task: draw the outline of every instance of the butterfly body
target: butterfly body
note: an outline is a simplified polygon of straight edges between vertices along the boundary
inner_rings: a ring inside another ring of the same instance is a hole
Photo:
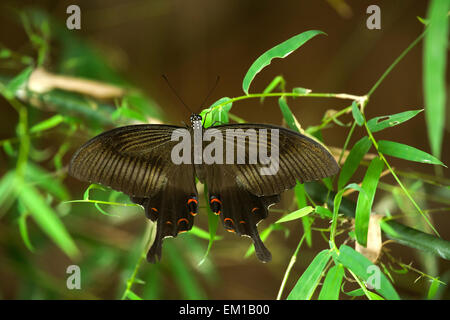
[[[207,129],[203,128],[201,115],[193,114],[191,118],[191,126],[185,128],[168,125],[135,125],[117,128],[103,133],[90,140],[77,151],[72,158],[69,169],[69,173],[80,180],[102,184],[129,195],[132,201],[144,207],[147,218],[157,222],[155,240],[147,255],[148,261],[155,262],[157,257],[161,258],[162,242],[165,237],[175,237],[180,233],[190,230],[194,223],[194,218],[198,212],[199,202],[195,182],[195,177],[208,186],[208,204],[213,212],[219,216],[225,229],[236,234],[248,236],[253,240],[257,257],[264,262],[270,261],[271,255],[260,239],[256,225],[268,216],[268,207],[279,201],[282,192],[295,186],[297,181],[302,182],[320,179],[337,173],[339,168],[331,154],[319,143],[305,136],[291,130],[277,126],[261,124],[234,124],[220,125]],[[277,150],[277,170],[267,173],[268,162],[261,164],[261,157],[254,156],[252,150],[261,151],[264,147],[271,150]],[[181,160],[173,160],[180,140],[174,139],[175,132],[188,136],[187,140],[188,146],[183,149],[189,155]],[[207,149],[214,143],[217,148],[210,154],[214,161],[208,158]],[[228,157],[227,151],[233,151],[233,157]],[[207,139],[208,133],[214,133]]]

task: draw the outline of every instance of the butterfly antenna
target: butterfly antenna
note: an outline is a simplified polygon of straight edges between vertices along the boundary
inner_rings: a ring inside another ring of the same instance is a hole
[[[163,74],[162,77],[164,78],[168,85],[175,95],[184,106],[191,114],[193,113],[191,109],[187,106],[178,94],[176,90],[174,89],[166,76],[166,75]]]
[[[214,85],[210,90],[208,94],[201,105],[200,108],[203,109],[204,105],[208,99],[211,95],[213,91],[214,91],[218,84],[220,79],[220,76],[217,76],[216,81]]]

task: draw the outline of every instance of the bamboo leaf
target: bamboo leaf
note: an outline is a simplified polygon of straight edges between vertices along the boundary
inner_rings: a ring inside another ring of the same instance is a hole
[[[16,94],[17,91],[25,87],[29,77],[33,71],[33,67],[29,66],[20,73],[18,75],[8,82],[3,92],[4,96],[8,99],[13,99]]]
[[[203,126],[206,128],[216,125],[224,124],[229,122],[229,118],[228,113],[232,107],[232,103],[228,103],[223,105],[219,107],[218,106],[231,100],[231,99],[227,97],[223,97],[215,102],[207,109],[203,109],[200,114],[203,120]]]
[[[377,278],[375,282],[380,286],[373,288],[380,294],[387,299],[394,300],[399,300],[400,298],[395,290],[392,285],[387,278],[381,271],[381,270],[365,257],[353,249],[345,245],[341,245],[339,249],[338,261],[341,263],[347,268],[351,270],[359,277],[369,283],[373,276]]]
[[[54,210],[49,206],[35,188],[26,184],[22,184],[20,187],[20,192],[19,196],[27,210],[42,230],[72,259],[80,253],[72,238]]]
[[[358,103],[355,101],[353,101],[352,106],[352,114],[355,121],[358,126],[362,126],[364,123],[364,117],[361,112],[361,111],[358,106]]]
[[[435,279],[434,278],[430,284],[430,285],[429,289],[427,293],[427,298],[428,300],[432,300],[435,296],[439,288],[440,284],[439,278]]]
[[[344,267],[340,264],[334,266],[329,269],[326,276],[321,290],[319,296],[318,300],[338,300],[339,298],[340,289],[342,282],[344,274]]]
[[[276,221],[275,223],[281,223],[298,219],[303,217],[309,214],[314,211],[314,208],[311,206],[307,206],[290,213],[287,215]]]
[[[341,170],[338,181],[338,189],[342,189],[343,186],[346,185],[355,172],[364,156],[368,151],[371,147],[372,143],[369,138],[365,136],[357,142],[355,144],[351,150]]]
[[[61,123],[65,120],[63,116],[59,114],[57,114],[31,127],[29,131],[30,133],[34,133],[42,131],[48,130],[55,127]]]
[[[289,128],[297,132],[299,132],[299,130],[296,124],[294,116],[287,103],[284,97],[280,97],[278,101],[279,102],[279,106],[283,116]]]
[[[424,110],[423,109],[419,110],[406,111],[401,113],[387,116],[382,116],[370,119],[367,123],[369,129],[372,133],[380,131],[400,124],[409,120],[414,117],[418,114]]]
[[[355,232],[356,238],[359,244],[363,246],[367,246],[367,239],[370,215],[373,201],[376,190],[380,176],[384,166],[384,161],[377,157],[372,160],[367,170],[364,178],[362,184],[362,188],[365,192],[365,196],[360,192],[357,203],[355,219]]]
[[[243,90],[247,95],[251,83],[256,75],[264,68],[269,65],[274,58],[284,58],[300,47],[309,40],[317,35],[326,33],[316,30],[311,30],[302,33],[291,38],[281,43],[270,49],[264,53],[257,59],[254,62],[250,67],[245,76],[242,85]]]
[[[274,78],[265,89],[264,88],[263,94],[266,94],[272,92],[279,84],[282,90],[284,89],[285,81],[283,77],[279,75]],[[263,95],[260,99],[261,104],[263,102],[265,97]]]
[[[322,276],[323,271],[331,256],[330,251],[328,250],[320,251],[299,279],[287,298],[289,300],[310,300]]]
[[[425,36],[423,50],[423,74],[425,109],[425,115],[432,154],[440,159],[445,123],[446,95],[446,66],[447,62],[448,26],[448,13],[450,6],[449,0],[432,0],[429,4],[427,18],[429,22]]]
[[[378,141],[378,149],[381,153],[406,160],[424,163],[431,164],[441,165],[446,167],[440,160],[433,156],[425,152],[410,146],[404,144],[391,141],[383,140]]]

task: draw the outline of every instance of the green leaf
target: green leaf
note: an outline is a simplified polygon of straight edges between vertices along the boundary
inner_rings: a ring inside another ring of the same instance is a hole
[[[358,277],[371,284],[372,277],[378,277],[375,282],[378,282],[379,287],[373,288],[380,294],[387,299],[392,300],[399,300],[400,298],[392,285],[387,278],[381,271],[381,270],[365,257],[350,247],[345,245],[341,245],[339,249],[338,261],[344,265],[347,268],[354,272]],[[372,272],[372,270],[377,270],[379,271]]]
[[[429,2],[427,18],[429,22],[425,36],[423,50],[423,79],[424,87],[425,115],[432,154],[440,159],[445,124],[446,98],[446,74],[448,35],[449,22],[448,24],[448,13],[450,6],[449,0],[433,0]]]
[[[400,143],[384,140],[380,140],[378,143],[378,149],[381,153],[406,160],[424,163],[431,164],[441,165],[446,167],[440,160],[433,156],[425,152],[410,146]]]
[[[193,226],[191,230],[190,229],[189,234],[194,235],[202,239],[210,240],[210,233],[198,227],[194,226]],[[214,240],[218,240],[223,239],[221,238],[223,237],[215,235]]]
[[[26,219],[27,219],[28,215],[26,212],[22,212],[18,220],[19,230],[21,237],[24,243],[28,250],[30,250],[32,252],[36,251],[35,250],[31,242],[29,237]]]
[[[307,206],[306,194],[305,192],[304,185],[297,182],[296,187],[295,185],[294,191],[298,208],[302,208]],[[310,217],[306,216],[302,218],[302,223],[306,241],[309,248],[312,246],[312,235],[311,226],[312,222]]]
[[[331,211],[328,209],[324,207],[320,206],[316,206],[315,209],[316,213],[317,213],[323,218],[332,218],[333,215]]]
[[[48,130],[55,127],[61,123],[64,122],[64,118],[61,114],[57,114],[31,127],[29,131],[30,133],[34,133],[46,130]]]
[[[443,258],[443,259],[450,260],[450,241],[442,239],[406,226],[394,221],[386,221],[380,220],[380,227],[390,239],[394,239],[397,242],[423,251],[432,253]]]
[[[20,73],[18,75],[8,82],[3,92],[4,96],[8,99],[11,99],[15,97],[16,93],[19,89],[21,89],[26,86],[27,81],[33,70],[33,66],[29,66]]]
[[[251,65],[244,78],[242,86],[244,92],[247,94],[251,83],[256,75],[264,68],[271,63],[271,60],[275,58],[284,58],[297,49],[309,40],[317,35],[326,33],[316,30],[311,30],[302,33],[291,38],[281,43],[270,49],[264,53]]]
[[[294,116],[287,103],[284,97],[280,97],[278,101],[279,102],[279,106],[283,116],[289,128],[297,132],[299,132],[299,129],[296,124]]]
[[[310,300],[322,276],[323,271],[331,256],[329,250],[324,250],[319,252],[308,267],[301,276],[292,290],[289,294],[287,298],[289,300]]]
[[[439,278],[435,279],[433,279],[431,283],[427,294],[427,298],[428,300],[432,300],[435,296],[439,288],[440,284]]]
[[[380,131],[400,124],[409,120],[414,117],[418,114],[424,110],[423,109],[419,110],[406,111],[401,113],[387,116],[382,116],[370,119],[367,123],[369,129],[372,133]]]
[[[372,143],[369,138],[365,136],[357,142],[355,144],[351,150],[341,170],[338,181],[338,189],[342,189],[343,186],[346,185],[355,172],[364,156],[368,151],[371,147]]]
[[[296,87],[294,88],[293,88],[292,92],[298,94],[307,94],[311,92],[313,90],[309,89],[300,87]]]
[[[19,196],[27,210],[42,230],[72,259],[76,257],[79,253],[79,251],[75,244],[75,243],[56,213],[45,201],[35,188],[26,184],[22,184],[19,188],[20,193]]]
[[[26,168],[25,176],[28,183],[33,184],[48,192],[56,197],[61,200],[66,200],[70,198],[69,192],[62,182],[54,177],[51,173],[40,167],[36,165],[31,162],[28,162]]]
[[[364,178],[362,184],[362,188],[365,192],[365,196],[361,193],[359,194],[357,203],[355,219],[355,232],[356,238],[359,244],[363,246],[367,246],[367,239],[370,215],[373,202],[380,175],[384,167],[384,162],[380,158],[376,157],[371,162],[367,170]]]
[[[201,299],[205,299],[205,295],[201,287],[192,271],[193,271],[182,257],[182,256],[172,242],[167,241],[164,245],[165,245],[165,252],[168,259],[170,269],[175,282],[178,286],[182,293],[184,299],[195,300]]]
[[[130,291],[127,292],[127,298],[129,298],[131,300],[144,300],[136,294],[130,290]]]
[[[200,114],[203,120],[203,126],[206,128],[210,127],[210,126],[223,124],[229,122],[229,118],[228,113],[232,107],[232,103],[225,103],[231,100],[231,99],[227,97],[223,97],[212,104],[209,108],[202,110]]]
[[[281,88],[283,92],[284,91],[285,81],[283,77],[279,75],[280,76],[276,76],[265,89],[264,88],[263,94],[266,94],[272,92],[279,84]],[[264,100],[265,98],[263,95],[260,99],[261,104]]]
[[[352,114],[355,121],[358,126],[362,126],[364,123],[364,117],[361,112],[361,111],[358,106],[358,103],[355,101],[353,101],[352,106]]]
[[[329,269],[326,276],[321,290],[318,299],[321,300],[338,300],[339,298],[340,289],[344,274],[344,267],[340,264],[334,266]]]
[[[303,217],[309,214],[314,211],[314,208],[311,206],[307,206],[288,214],[275,222],[276,223],[281,223],[298,219]]]

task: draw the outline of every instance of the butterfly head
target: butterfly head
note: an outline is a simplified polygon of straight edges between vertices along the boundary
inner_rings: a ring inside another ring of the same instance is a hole
[[[202,118],[199,114],[195,114],[195,113],[191,115],[190,119],[192,127],[194,130],[201,129],[202,125]]]

